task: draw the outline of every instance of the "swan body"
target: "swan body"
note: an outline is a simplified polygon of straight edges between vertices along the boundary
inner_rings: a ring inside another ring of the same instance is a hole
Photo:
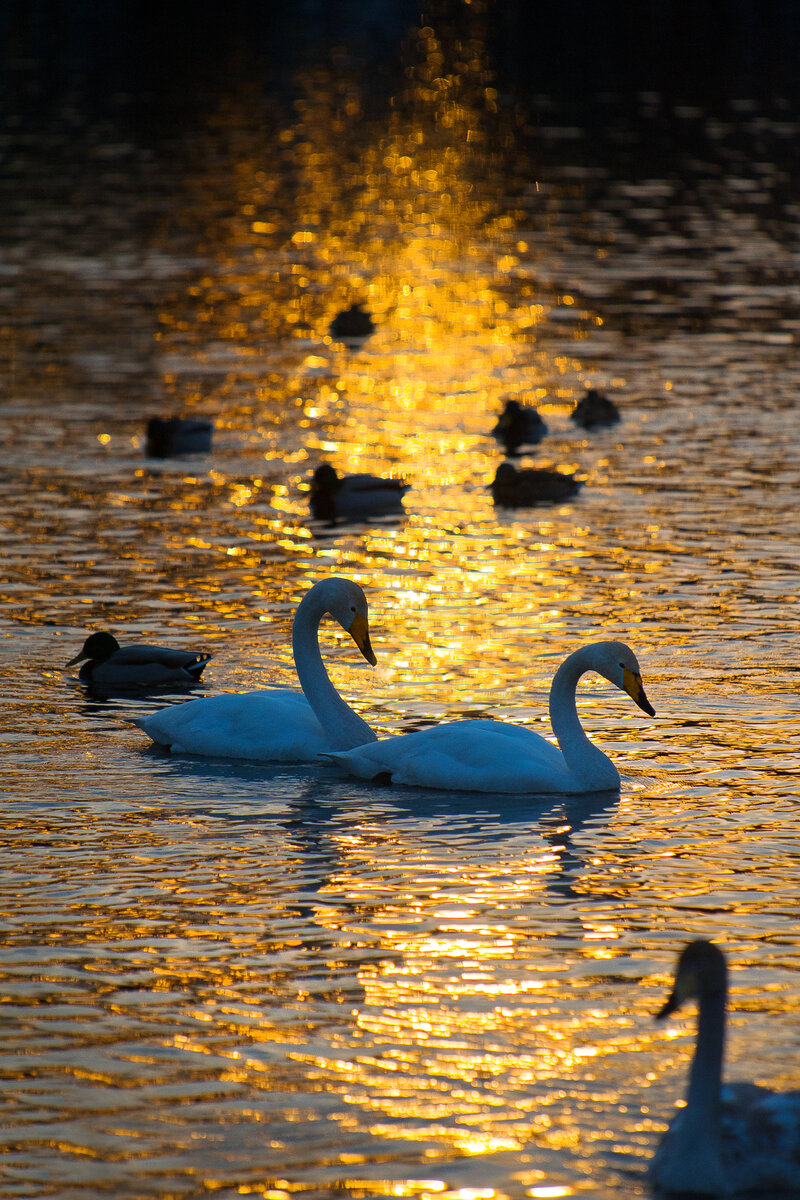
[[[617,405],[607,397],[595,389],[587,389],[585,396],[577,403],[571,415],[572,420],[588,430],[617,423],[620,419],[620,415]]]
[[[547,433],[546,423],[535,408],[522,405],[518,400],[510,399],[506,402],[504,409],[492,431],[493,436],[503,444],[508,455],[515,455],[520,446],[538,444]]]
[[[493,481],[490,487],[495,505],[503,507],[529,507],[541,502],[553,502],[569,498],[577,494],[582,485],[582,481],[576,479],[573,474],[536,468],[516,469],[511,463],[501,463],[498,467]]]
[[[358,474],[340,477],[330,464],[324,462],[314,471],[310,491],[310,504],[313,517],[321,520],[334,521],[338,518],[362,519],[372,516],[386,515],[403,511],[402,498],[409,486],[401,480],[383,478],[367,474]]]
[[[87,637],[80,652],[66,664],[67,668],[82,662],[78,677],[85,683],[101,687],[112,687],[129,690],[174,686],[184,686],[196,684],[211,656],[196,652],[144,644],[121,647],[116,638],[108,631],[99,631]]]
[[[588,670],[596,671],[625,692],[649,715],[655,715],[644,692],[639,666],[631,650],[621,642],[607,641],[586,646],[572,653],[557,670],[551,687],[549,707],[552,726],[558,740],[558,746],[526,728],[491,720],[467,720],[447,723],[423,730],[378,741],[328,756],[355,776],[371,780],[378,778],[394,783],[452,790],[518,793],[580,793],[619,788],[620,778],[614,763],[585,735],[577,716],[575,692],[579,678]]]
[[[354,303],[349,309],[340,311],[334,318],[329,327],[330,334],[335,338],[344,340],[366,338],[374,332],[375,324],[369,312],[359,303]]]
[[[317,637],[322,616],[330,614],[351,636],[364,657],[374,666],[376,661],[369,639],[367,602],[361,587],[349,580],[333,576],[312,586],[297,608],[293,625],[293,653],[302,691],[279,688],[207,697],[167,708],[135,721],[156,743],[170,747],[172,751],[215,757],[247,758],[264,761],[317,762],[320,754],[370,742],[376,737],[367,723],[348,706],[333,686],[324,667]]]
[[[213,426],[212,421],[173,417],[166,418],[153,417],[148,421],[146,451],[149,457],[163,458],[184,454],[208,453],[211,449]]]
[[[706,1195],[727,1195],[759,1189],[762,1194],[800,1190],[800,1091],[777,1093],[747,1082],[722,1086],[727,989],[727,968],[722,950],[705,940],[691,942],[678,957],[674,990],[656,1017],[663,1020],[693,996],[699,1003],[698,1032],[685,1107],[680,1110],[664,1136],[648,1170],[651,1182],[664,1192]]]

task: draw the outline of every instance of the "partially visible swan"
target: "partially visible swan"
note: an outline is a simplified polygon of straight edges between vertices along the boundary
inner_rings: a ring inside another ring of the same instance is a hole
[[[316,468],[313,475],[309,495],[312,514],[315,519],[333,521],[339,518],[363,519],[372,516],[403,512],[402,497],[410,488],[403,480],[379,477],[368,474],[357,474],[340,477],[330,463],[323,463]]]
[[[365,309],[361,303],[353,303],[349,309],[340,311],[331,322],[329,328],[332,337],[343,340],[366,338],[374,332],[375,325],[370,313]]]
[[[585,396],[577,403],[571,415],[572,420],[588,430],[617,423],[620,419],[620,415],[617,405],[610,399],[595,389],[587,389]]]
[[[197,419],[172,417],[162,418],[154,416],[148,421],[147,432],[146,452],[149,457],[162,458],[185,454],[209,453],[211,449],[213,426],[212,421]]]
[[[130,690],[162,687],[171,685],[182,686],[193,685],[198,681],[211,656],[197,652],[145,644],[136,644],[122,647],[110,632],[98,631],[87,637],[80,652],[66,664],[67,668],[82,662],[78,677],[85,683],[101,687],[125,688]]]
[[[493,436],[503,444],[508,455],[515,455],[520,446],[538,444],[547,433],[547,426],[535,407],[526,406],[514,399],[508,399],[504,409],[492,431]]]
[[[656,1017],[661,1020],[670,1015],[687,999],[696,998],[700,1008],[695,1052],[690,1071],[686,1104],[674,1118],[649,1167],[649,1179],[663,1192],[721,1195],[758,1189],[764,1195],[800,1189],[800,1091],[777,1093],[750,1083],[722,1084],[728,970],[722,950],[707,941],[697,939],[685,947],[678,960],[673,991]]]
[[[490,488],[494,503],[501,507],[530,507],[541,502],[553,502],[569,498],[577,494],[582,486],[582,481],[577,479],[573,474],[539,468],[516,469],[512,464],[505,462],[499,465]]]
[[[651,716],[655,714],[644,692],[639,665],[632,651],[624,643],[609,641],[592,644],[575,651],[560,665],[551,685],[549,707],[551,723],[560,748],[526,728],[491,720],[462,720],[394,737],[328,756],[352,774],[365,779],[442,789],[516,793],[580,793],[619,788],[620,777],[615,766],[585,735],[577,715],[575,691],[580,676],[589,670],[595,671],[632,697],[638,706]]]
[[[343,750],[376,739],[368,724],[345,703],[329,679],[320,652],[318,638],[320,621],[328,613],[349,633],[367,661],[374,665],[377,661],[370,645],[366,596],[356,583],[338,576],[319,581],[308,591],[295,612],[292,637],[295,663],[303,693],[285,688],[219,695],[172,706],[135,721],[155,742],[169,747],[174,751],[214,757],[226,757],[289,762],[317,762],[321,752]]]

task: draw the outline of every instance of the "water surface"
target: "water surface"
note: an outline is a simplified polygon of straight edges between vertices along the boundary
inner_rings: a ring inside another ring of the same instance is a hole
[[[731,1073],[782,1087],[799,1087],[796,642],[800,289],[796,282],[800,209],[790,145],[800,131],[794,111],[739,103],[714,112],[643,95],[633,112],[608,106],[603,144],[546,96],[513,116],[487,81],[485,61],[457,68],[429,30],[415,40],[406,90],[386,112],[370,110],[356,80],[318,67],[298,77],[291,115],[231,91],[205,125],[154,149],[93,126],[79,143],[60,128],[28,141],[6,134],[8,223],[0,254],[5,429],[1,491],[0,667],[4,700],[3,1195],[20,1197],[313,1196],[523,1197],[648,1195],[642,1171],[684,1087],[693,1021],[654,1025],[677,950],[691,936],[717,939],[732,963]],[[447,794],[352,783],[333,771],[154,756],[131,718],[184,697],[91,697],[63,667],[93,627],[213,652],[199,695],[294,682],[289,636],[293,610],[310,583],[333,572],[358,580],[368,594],[378,668],[371,672],[336,626],[324,626],[325,656],[338,687],[382,736],[452,717],[493,715],[547,732],[547,689],[560,660],[580,643],[617,637],[635,648],[657,718],[647,718],[604,682],[589,677],[579,692],[583,724],[623,772],[621,793],[576,799]],[[502,456],[489,431],[508,395],[538,402],[551,434],[525,462],[578,471],[586,486],[570,504],[515,511],[494,508],[487,487]],[[306,486],[317,462],[408,478],[405,518],[330,529],[309,521]],[[144,425],[152,412],[211,416],[217,425],[212,455],[155,462],[144,457]],[[623,410],[618,427],[585,435],[568,417],[587,385],[608,391]],[[331,342],[327,323],[353,297],[369,303],[379,331],[356,349]]]

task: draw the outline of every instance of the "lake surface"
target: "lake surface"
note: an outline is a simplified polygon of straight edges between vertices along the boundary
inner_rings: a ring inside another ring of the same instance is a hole
[[[727,950],[732,972],[729,1074],[779,1087],[800,1087],[798,568],[800,247],[796,111],[740,100],[714,112],[647,94],[623,110],[608,97],[590,125],[543,95],[520,111],[487,85],[485,61],[455,66],[428,31],[411,46],[408,76],[392,107],[369,107],[354,77],[318,66],[297,75],[291,114],[234,87],[203,122],[146,144],[109,122],[4,133],[0,267],[4,431],[0,493],[0,666],[3,703],[2,1192],[5,1197],[385,1196],[482,1198],[648,1196],[643,1169],[684,1088],[695,1017],[654,1024],[679,949],[690,937],[711,937]],[[335,683],[381,737],[462,716],[495,716],[548,733],[547,694],[555,668],[577,645],[615,637],[637,652],[655,719],[593,675],[581,684],[578,708],[587,731],[621,768],[620,794],[575,798],[452,794],[359,784],[332,770],[153,755],[131,718],[185,696],[93,697],[65,667],[91,629],[212,652],[199,695],[293,683],[291,614],[309,585],[333,572],[359,581],[369,598],[375,671],[333,623],[323,625],[323,650]],[[537,402],[551,432],[522,462],[578,471],[586,486],[567,504],[512,511],[494,508],[488,486],[503,455],[489,433],[507,396]],[[307,484],[318,462],[408,479],[405,517],[331,528],[309,520]],[[157,462],[144,456],[146,418],[176,412],[215,419],[212,454]],[[330,341],[328,322],[355,298],[368,303],[379,329],[355,349]],[[615,397],[621,424],[587,435],[568,418],[587,385]]]

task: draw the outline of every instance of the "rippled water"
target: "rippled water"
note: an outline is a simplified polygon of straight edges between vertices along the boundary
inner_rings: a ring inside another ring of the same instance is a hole
[[[290,121],[230,95],[206,128],[155,152],[96,128],[81,143],[59,131],[27,143],[8,133],[2,189],[12,216],[0,251],[5,437],[0,516],[5,577],[0,592],[4,756],[2,1141],[5,1196],[456,1196],[466,1198],[647,1195],[642,1170],[683,1089],[694,1021],[653,1025],[678,948],[691,936],[711,936],[727,949],[733,972],[730,1072],[779,1086],[800,1086],[797,787],[797,395],[800,390],[796,114],[738,104],[721,116],[644,97],[633,115],[609,108],[603,144],[546,98],[512,124],[477,69],[459,75],[423,34],[408,89],[387,117],[362,112],[358,85],[319,69],[298,81],[299,102]],[[453,716],[490,714],[547,731],[546,696],[555,667],[574,645],[614,636],[636,649],[656,719],[596,679],[581,685],[582,720],[625,775],[620,795],[567,800],[448,794],[366,786],[322,770],[153,756],[131,717],[182,697],[93,698],[63,669],[91,627],[213,652],[200,694],[291,682],[290,617],[309,583],[334,571],[359,580],[369,596],[376,671],[360,662],[338,627],[323,630],[335,682],[382,736]],[[515,512],[494,508],[487,488],[501,455],[489,432],[507,395],[537,399],[551,434],[527,461],[577,469],[587,484],[572,503]],[[341,469],[403,474],[411,484],[404,519],[330,529],[308,521],[307,480],[323,459]],[[217,427],[211,456],[158,462],[144,458],[144,425],[151,412],[213,416]],[[623,410],[620,426],[584,436],[568,417],[587,384],[610,392]],[[329,341],[327,322],[353,296],[367,300],[380,329],[356,350]]]

